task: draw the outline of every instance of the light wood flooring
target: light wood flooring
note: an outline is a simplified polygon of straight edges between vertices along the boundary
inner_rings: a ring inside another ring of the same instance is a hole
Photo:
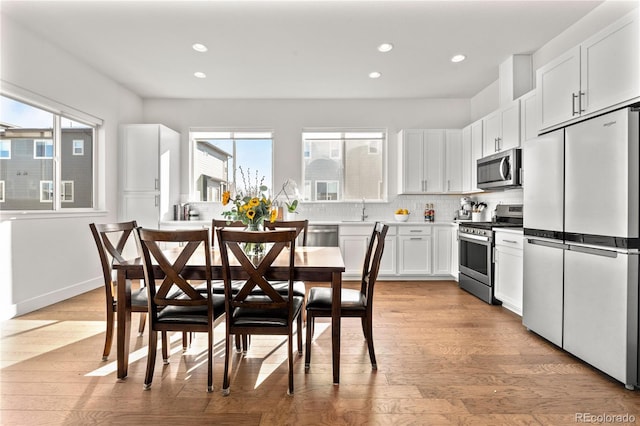
[[[153,387],[143,392],[147,331],[142,338],[132,331],[131,360],[128,379],[118,382],[115,371],[115,342],[108,362],[100,361],[104,336],[103,297],[100,289],[2,323],[0,346],[0,425],[144,425],[462,425],[574,425],[589,415],[628,416],[640,424],[640,392],[625,390],[624,386],[523,328],[520,317],[499,306],[491,306],[460,290],[454,282],[435,282],[381,282],[376,286],[374,336],[379,370],[372,372],[358,319],[343,319],[342,334],[341,385],[332,385],[330,324],[321,318],[316,324],[310,373],[305,374],[303,358],[295,358],[295,395],[287,396],[286,342],[279,337],[254,337],[247,355],[234,354],[231,393],[227,398],[221,395],[224,325],[217,326],[213,393],[206,393],[206,336],[198,335],[189,350],[183,354],[179,335],[173,337],[171,363],[165,367],[158,355]],[[137,314],[132,321],[137,326]]]

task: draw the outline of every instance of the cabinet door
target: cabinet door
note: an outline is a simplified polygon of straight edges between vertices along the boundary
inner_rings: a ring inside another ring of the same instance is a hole
[[[452,229],[448,227],[443,227],[439,226],[434,228],[434,264],[433,273],[436,275],[451,275],[452,273],[451,267],[452,259]]]
[[[158,179],[159,167],[158,151],[159,151],[159,125],[123,125],[120,130],[120,138],[122,185],[122,191],[157,191],[161,187]]]
[[[475,162],[473,158],[471,132],[471,126],[464,127],[461,134],[462,138],[461,174],[462,178],[462,192],[468,192],[472,191],[472,169],[475,168]]]
[[[495,256],[494,260],[495,264],[495,297],[499,300],[503,302],[503,306],[519,315],[522,315],[523,264],[522,236],[508,233],[500,233],[498,230],[495,234],[496,238]]]
[[[536,99],[536,94],[534,90],[533,90],[520,98],[520,123],[521,135],[520,139],[522,144],[523,143],[528,140],[536,138],[538,136],[539,124],[538,109]]]
[[[379,276],[391,276],[396,274],[396,235],[390,235],[392,236],[387,235],[385,239],[385,245],[379,271]]]
[[[445,134],[444,130],[425,130],[425,147],[423,163],[424,165],[424,192],[431,193],[440,193],[444,191],[444,180]]]
[[[581,44],[581,88],[582,92],[581,107],[584,113],[590,113],[631,99],[640,95],[640,38],[637,12],[633,12]]]
[[[126,221],[136,220],[138,225],[142,227],[149,228],[158,229],[159,225],[159,197],[158,193],[150,192],[133,193],[129,192],[122,195],[121,215],[119,220]]]
[[[500,120],[501,127],[500,132],[500,136],[498,136],[498,150],[501,151],[513,148],[516,148],[520,146],[520,104],[519,100],[516,100],[507,107],[501,109],[500,112],[501,119]]]
[[[179,203],[180,199],[180,142],[178,133],[164,126],[160,126],[159,161],[159,168],[158,175],[160,195],[159,201],[160,213],[160,221],[173,219],[173,205]]]
[[[537,70],[536,75],[536,94],[539,111],[540,123],[542,130],[569,120],[578,114],[578,101],[576,97],[580,91],[580,47],[577,46]]]
[[[432,270],[431,263],[431,237],[425,236],[407,236],[401,235],[398,237],[399,251],[398,255],[399,259],[399,275],[430,275]]]
[[[446,130],[445,135],[445,160],[446,158],[445,171],[446,178],[445,185],[445,192],[456,193],[462,193],[462,169],[463,149],[462,132],[459,130]]]
[[[501,127],[502,127],[500,110],[490,114],[483,119],[483,157],[494,154],[498,151],[498,140],[501,136]]]
[[[358,276],[362,274],[364,258],[367,248],[367,236],[355,235],[351,236],[347,235],[345,236],[340,236],[340,246],[345,265],[345,275],[354,275]]]
[[[481,190],[477,188],[477,160],[483,157],[483,120],[479,120],[471,124],[471,134],[472,156],[472,166],[471,177],[472,181],[471,183],[472,191],[476,192]]]
[[[399,156],[401,163],[399,169],[400,174],[399,181],[401,182],[400,193],[419,193],[424,192],[424,178],[423,174],[424,166],[424,132],[421,130],[405,130],[400,133],[399,140],[400,151]]]

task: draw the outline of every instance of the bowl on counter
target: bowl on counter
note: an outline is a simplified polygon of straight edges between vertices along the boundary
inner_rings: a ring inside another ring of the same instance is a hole
[[[408,220],[409,216],[408,214],[395,214],[394,217],[397,222],[405,222]]]

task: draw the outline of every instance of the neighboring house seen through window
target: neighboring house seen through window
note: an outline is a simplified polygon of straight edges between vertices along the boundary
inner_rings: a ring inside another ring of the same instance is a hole
[[[94,207],[94,147],[97,125],[87,124],[69,116],[55,113],[5,96],[0,96],[0,179],[3,183],[3,197],[2,210],[54,210],[74,208],[81,208],[85,209]]]
[[[339,201],[382,200],[386,199],[384,163],[386,132],[379,130],[372,130],[338,131],[324,130],[322,131],[304,131],[302,135],[303,161],[304,166],[303,175],[305,192],[303,197],[304,201]]]

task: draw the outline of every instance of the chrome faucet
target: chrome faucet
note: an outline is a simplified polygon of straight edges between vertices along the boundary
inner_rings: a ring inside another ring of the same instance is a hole
[[[365,220],[365,219],[369,216],[365,215],[365,200],[363,197],[362,202],[362,208],[361,221],[364,222]]]

